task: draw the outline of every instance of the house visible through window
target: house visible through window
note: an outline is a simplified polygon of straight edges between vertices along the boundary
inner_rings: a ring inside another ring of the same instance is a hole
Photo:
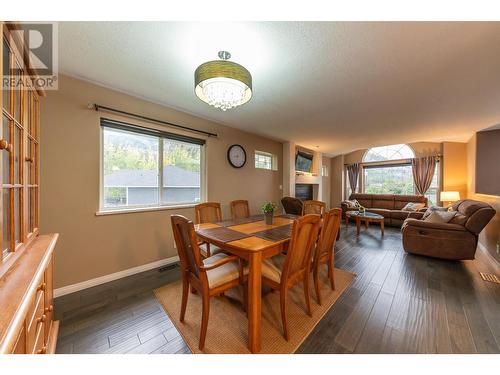
[[[255,151],[255,168],[272,170],[276,169],[274,166],[273,155],[269,153],[260,151]]]
[[[174,134],[146,130],[142,128],[128,128],[126,124],[110,122],[103,120],[102,125],[103,138],[102,147],[102,209],[107,210],[126,208],[163,206],[171,206],[201,202],[202,196],[202,153],[203,141],[186,137],[178,137]]]

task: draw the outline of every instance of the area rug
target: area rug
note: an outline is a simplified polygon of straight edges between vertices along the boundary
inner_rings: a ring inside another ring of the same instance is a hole
[[[182,291],[181,280],[154,290],[155,294],[176,327],[193,353],[200,354],[241,354],[250,353],[247,344],[247,331],[248,323],[246,314],[243,310],[241,302],[243,291],[242,286],[226,292],[224,296],[212,297],[210,301],[210,314],[205,346],[202,352],[198,349],[198,345],[201,321],[201,297],[197,294],[189,294],[185,320],[181,324],[179,320]],[[310,286],[312,318],[305,313],[304,293],[301,285],[297,285],[290,290],[288,302],[288,321],[291,340],[287,341],[283,338],[278,291],[269,291],[263,294],[262,305],[262,349],[260,353],[267,354],[285,354],[294,353],[353,280],[356,275],[336,268],[334,274],[336,290],[331,291],[326,274],[327,267],[322,267],[321,281],[322,305],[317,304],[314,291],[313,282],[311,276]]]

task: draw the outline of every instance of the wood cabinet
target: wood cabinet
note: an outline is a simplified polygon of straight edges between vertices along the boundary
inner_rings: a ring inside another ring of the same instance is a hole
[[[30,84],[30,79],[35,73],[27,68],[26,54],[21,43],[11,32],[17,25],[1,23],[2,37],[0,60],[2,66],[0,98],[2,105],[2,120],[0,124],[0,310],[0,353],[28,353],[38,354],[55,352],[58,324],[53,319],[53,254],[58,234],[39,235],[39,160],[40,98],[44,93]],[[10,80],[21,80],[23,85],[4,84]]]

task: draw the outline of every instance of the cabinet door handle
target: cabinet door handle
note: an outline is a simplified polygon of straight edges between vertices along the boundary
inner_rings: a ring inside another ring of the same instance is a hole
[[[0,150],[4,150],[4,149],[9,152],[13,151],[12,150],[12,145],[8,143],[5,139],[1,139],[0,142]]]
[[[45,308],[45,312],[52,312],[53,310],[53,306],[52,303],[49,307]]]
[[[45,282],[41,284],[40,285],[38,288],[39,291],[45,291],[46,287],[46,283]]]
[[[46,348],[45,346],[41,348],[42,349],[37,350],[36,354],[45,354],[46,352]]]
[[[37,319],[38,323],[45,322],[46,318],[46,315],[44,314],[39,318]]]
[[[34,158],[32,157],[26,157],[25,160],[27,162],[32,163],[34,162]]]

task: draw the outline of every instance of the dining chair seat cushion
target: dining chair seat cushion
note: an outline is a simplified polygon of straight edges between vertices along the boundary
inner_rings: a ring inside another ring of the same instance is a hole
[[[223,250],[220,248],[212,244],[210,244],[210,255],[213,256],[220,253],[223,253]],[[205,258],[207,258],[207,243],[203,243],[199,245],[201,254]]]
[[[239,265],[237,261],[233,261],[235,262],[230,262],[223,265],[207,271],[207,277],[210,289],[215,288],[221,285],[239,278]],[[204,266],[209,266],[215,263],[228,256],[223,253],[219,253],[203,260]]]
[[[282,270],[286,257],[285,255],[280,254],[267,259],[262,262],[262,275],[271,280],[277,283],[280,283]]]

